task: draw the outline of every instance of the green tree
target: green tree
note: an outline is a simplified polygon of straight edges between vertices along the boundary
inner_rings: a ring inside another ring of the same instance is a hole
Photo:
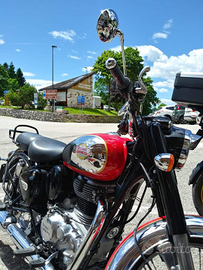
[[[7,82],[9,78],[8,74],[3,64],[2,66],[0,63],[0,97],[3,97],[4,95],[4,90],[8,90],[7,89],[8,82]]]
[[[109,105],[111,100],[112,99],[112,102],[119,102],[123,103],[122,99],[119,97],[118,92],[115,88],[115,84],[113,83],[113,79],[109,71],[106,69],[105,64],[106,60],[110,57],[115,58],[121,70],[123,70],[122,53],[114,52],[109,50],[103,52],[97,59],[93,66],[93,70],[97,73],[95,87],[96,85],[96,90],[99,94],[99,90],[102,89],[102,85],[107,87],[105,88],[109,90],[108,99]],[[125,50],[126,65],[127,73],[128,78],[134,83],[138,80],[138,76],[144,65],[144,61],[140,55],[137,48],[128,47]],[[146,86],[147,84],[148,93],[146,97],[145,102],[143,109],[143,115],[150,113],[154,104],[154,106],[161,101],[156,97],[156,93],[153,88],[151,78],[146,78],[148,79],[144,79]],[[110,94],[112,94],[112,98],[111,99]]]
[[[11,90],[17,91],[15,90],[19,89],[19,85],[17,79],[15,79],[9,78],[7,81],[7,89],[9,90],[13,89]]]
[[[25,77],[24,79],[23,73],[20,68],[18,68],[16,74],[16,78],[20,87],[24,86],[26,82]]]
[[[7,70],[9,77],[9,78],[14,79],[16,79],[15,67],[14,66],[12,61]]]
[[[3,65],[6,71],[7,71],[9,66],[8,65],[5,61],[5,63]]]
[[[160,103],[160,101],[158,97],[156,96],[156,92],[153,88],[152,82],[153,84],[153,82],[150,77],[148,77],[143,79],[144,82],[147,87],[147,93],[143,106],[143,110],[142,114],[145,115],[147,115],[152,112],[152,108],[158,104]]]
[[[19,93],[18,93],[15,91],[11,89],[11,91],[10,89],[7,95],[8,99],[13,106],[20,106],[20,97]]]
[[[33,107],[34,93],[37,92],[36,88],[28,83],[27,83],[22,87],[20,88],[18,92],[16,92],[12,90],[10,90],[8,94],[8,98],[12,105],[17,106],[21,106],[22,110],[26,106],[30,108]]]
[[[103,88],[102,92],[103,94],[105,90],[106,92],[107,97],[106,101],[108,101],[108,105],[110,109],[110,89],[111,83],[113,80],[113,78],[108,70],[106,69],[105,64],[106,60],[109,58],[115,58],[115,59],[119,58],[118,55],[120,53],[117,53],[111,50],[106,50],[98,57],[93,66],[93,72],[94,70],[97,74],[96,77],[96,85],[95,83],[96,88],[96,92],[102,91],[101,90],[101,88]],[[119,60],[120,62],[120,59]]]
[[[43,94],[39,93],[38,94],[38,104],[37,108],[40,110],[44,110],[44,108],[45,108],[47,104],[47,100],[45,99],[43,99]]]

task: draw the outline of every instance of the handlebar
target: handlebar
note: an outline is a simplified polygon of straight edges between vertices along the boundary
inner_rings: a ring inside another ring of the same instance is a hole
[[[124,76],[119,67],[115,59],[113,58],[109,58],[106,62],[106,68],[109,70],[116,81],[119,89],[122,94],[126,94],[134,92],[133,89],[133,85],[130,79],[129,78]],[[146,95],[147,91],[147,89],[143,81],[142,82],[142,77],[145,72],[149,72],[150,71],[150,67],[149,66],[145,66],[141,71],[138,77],[138,82],[140,87],[136,87],[135,89],[135,93],[138,94],[142,94]]]
[[[129,78],[125,77],[117,64],[117,61],[113,58],[109,58],[106,62],[106,67],[111,73],[113,77],[116,81],[119,89],[122,94],[127,94],[133,87],[131,80]]]

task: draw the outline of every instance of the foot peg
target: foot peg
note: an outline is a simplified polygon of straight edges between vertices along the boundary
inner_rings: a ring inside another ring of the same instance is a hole
[[[42,257],[38,257],[40,258],[33,260],[29,262],[29,266],[32,268],[37,268],[45,266],[45,259],[42,258]]]
[[[26,257],[27,256],[36,255],[36,248],[33,246],[31,246],[31,247],[23,249],[17,249],[13,251],[13,254],[16,256]]]

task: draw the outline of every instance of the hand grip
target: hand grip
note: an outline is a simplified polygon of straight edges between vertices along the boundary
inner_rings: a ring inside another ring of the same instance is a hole
[[[129,85],[130,84],[130,80],[126,77],[125,77],[117,64],[116,60],[113,58],[109,58],[106,62],[106,68],[109,70],[116,81],[118,85],[118,88],[122,90],[122,89],[126,89]]]

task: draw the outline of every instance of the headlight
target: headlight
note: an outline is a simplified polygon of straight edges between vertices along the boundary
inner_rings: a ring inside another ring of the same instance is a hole
[[[170,135],[165,135],[165,136],[167,143],[167,148],[168,152],[173,154],[175,158],[175,168],[177,169],[181,169],[184,165],[188,156],[189,152],[190,149],[194,149],[197,145],[201,139],[201,137],[197,135],[193,135],[191,131],[173,126],[171,129],[171,131]]]

